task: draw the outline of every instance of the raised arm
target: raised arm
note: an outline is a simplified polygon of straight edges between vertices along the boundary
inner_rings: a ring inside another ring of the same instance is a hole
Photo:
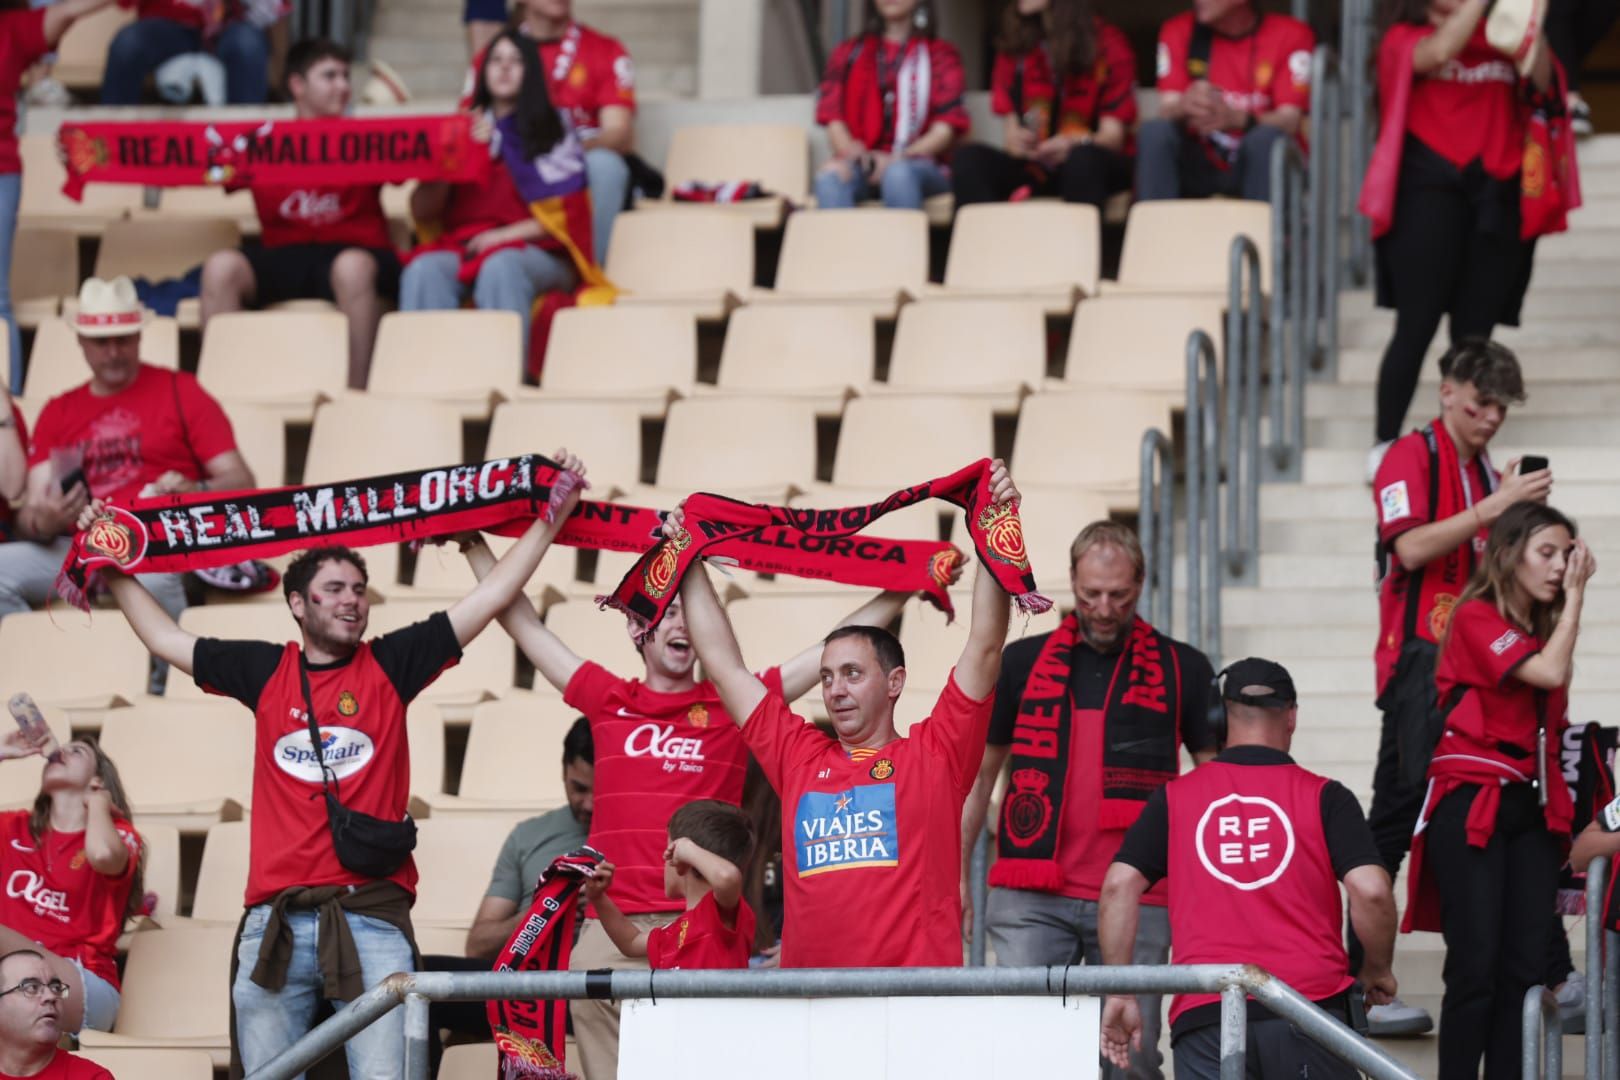
[[[1434,31],[1419,42],[1413,52],[1413,72],[1418,75],[1426,75],[1439,68],[1462,52],[1489,6],[1488,0],[1462,0]]]
[[[115,877],[123,874],[128,867],[130,852],[114,823],[111,796],[98,780],[92,780],[93,786],[86,796],[86,825],[84,839],[84,852],[87,862],[98,874]]]
[[[586,882],[584,891],[587,899],[594,905],[596,916],[614,944],[624,956],[634,958],[647,956],[648,932],[640,930],[617,906],[606,891],[611,885],[615,869],[611,862],[602,862],[597,867],[594,876]]]
[[[193,674],[193,656],[198,637],[183,630],[138,580],[109,568],[102,571],[110,593],[139,639],[150,653],[189,676]]]
[[[1574,648],[1578,637],[1586,584],[1595,570],[1595,560],[1584,540],[1577,540],[1567,559],[1564,577],[1564,605],[1555,628],[1541,651],[1525,659],[1513,672],[1513,677],[1531,686],[1549,690],[1567,686],[1572,678]]]
[[[999,674],[1002,652],[1006,640],[1011,599],[985,567],[980,566],[975,580],[971,620],[968,638],[955,670],[955,683],[970,699],[983,699],[993,691]],[[993,505],[1003,505],[1017,501],[1019,494],[1004,463],[998,458],[992,463],[991,500]]]
[[[542,677],[561,693],[565,690],[584,661],[543,624],[535,608],[521,592],[497,617],[502,627],[513,639]],[[480,534],[466,540],[463,550],[477,578],[482,581],[498,563],[495,556]],[[549,548],[553,537],[547,536],[541,553],[542,557]]]
[[[108,5],[111,0],[59,0],[45,9],[44,22],[44,35],[48,43],[54,47],[69,27],[78,19]]]
[[[793,701],[818,683],[820,659],[824,648],[819,639],[779,667],[785,700]],[[880,593],[839,621],[832,629],[855,625],[886,626],[900,611],[910,593],[890,590]]]
[[[707,677],[716,687],[728,713],[740,727],[746,722],[767,694],[766,686],[747,668],[733,632],[704,566],[700,563],[690,566],[681,583],[682,610],[688,633]],[[665,525],[667,531],[676,517],[673,513]]]
[[[1439,559],[1450,556],[1481,529],[1490,527],[1508,507],[1519,501],[1547,502],[1552,486],[1551,469],[1543,469],[1527,474],[1521,473],[1519,460],[1509,463],[1498,491],[1482,499],[1473,506],[1449,517],[1414,527],[1396,537],[1392,545],[1395,556],[1406,571],[1413,572]]]
[[[679,837],[667,847],[664,860],[675,865],[678,871],[683,865],[696,872],[708,883],[722,912],[735,912],[742,895],[742,874],[740,868],[725,858],[707,850],[687,837]]]

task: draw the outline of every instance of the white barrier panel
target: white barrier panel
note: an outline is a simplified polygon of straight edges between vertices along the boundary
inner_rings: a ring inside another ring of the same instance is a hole
[[[943,1076],[971,1076],[985,1080],[1027,1080],[1031,1077],[1095,1077],[1098,1073],[1100,1002],[1096,997],[987,996],[983,997],[788,999],[635,999],[625,1001],[622,1008],[619,1080],[789,1080],[936,1080]]]

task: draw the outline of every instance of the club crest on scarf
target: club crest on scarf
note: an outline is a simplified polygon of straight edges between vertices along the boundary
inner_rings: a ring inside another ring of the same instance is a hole
[[[502,1080],[561,1080],[569,1075],[542,1041],[529,1039],[502,1028],[494,1032],[494,1042],[502,1064]]]
[[[1020,520],[1016,506],[1012,504],[986,506],[978,516],[978,526],[985,536],[987,552],[993,557],[1021,571],[1025,571],[1030,567]]]
[[[950,586],[952,574],[962,561],[962,555],[953,547],[936,553],[931,561],[930,568],[930,576],[935,583],[942,588]]]
[[[1046,793],[1050,780],[1047,774],[1037,769],[1020,769],[1013,772],[1010,778],[1014,789],[1005,797],[1004,826],[1008,840],[1017,847],[1027,847],[1045,832],[1051,820],[1053,809],[1051,799]]]
[[[124,569],[139,562],[146,550],[146,537],[144,529],[140,528],[138,522],[133,526],[121,518],[135,519],[125,511],[112,509],[93,522],[86,534],[84,545],[89,555],[102,558]]]
[[[676,581],[680,555],[691,543],[691,534],[683,530],[670,539],[647,564],[644,576],[644,586],[649,596],[661,600]]]

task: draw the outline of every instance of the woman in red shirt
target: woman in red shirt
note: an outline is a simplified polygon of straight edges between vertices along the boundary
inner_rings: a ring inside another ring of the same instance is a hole
[[[1521,241],[1520,174],[1526,139],[1525,87],[1512,61],[1485,42],[1483,17],[1489,0],[1394,0],[1395,14],[1379,45],[1378,74],[1383,133],[1363,190],[1362,210],[1371,217],[1377,246],[1377,304],[1396,309],[1395,329],[1382,360],[1378,381],[1375,447],[1369,465],[1369,480],[1387,445],[1400,434],[1430,345],[1442,318],[1447,316],[1451,342],[1490,336],[1495,325],[1516,325],[1532,265],[1533,243]],[[1399,176],[1381,178],[1393,188],[1393,199],[1372,207],[1367,193],[1378,186],[1376,173],[1394,168]],[[1544,89],[1551,79],[1550,52],[1543,47],[1529,81]]]
[[[956,205],[1007,200],[1017,194],[1057,195],[1066,201],[1101,205],[1110,195],[1132,187],[1133,153],[1129,133],[1137,118],[1135,56],[1124,34],[1092,13],[1090,0],[1013,0],[1006,8],[991,78],[992,110],[1004,119],[1004,150],[976,143],[959,149],[952,172]]]
[[[576,277],[571,262],[544,230],[521,195],[508,168],[502,167],[499,156],[484,181],[455,184],[425,181],[412,194],[411,211],[419,226],[438,232],[437,238],[413,252],[401,278],[401,310],[446,310],[460,307],[469,290],[476,308],[513,311],[521,320],[519,370],[528,353],[530,314],[539,293],[574,288]],[[485,54],[470,107],[499,140],[502,126],[524,141],[527,158],[538,158],[575,137],[558,109],[551,104],[537,51],[510,28],[498,35]]]
[[[130,808],[116,768],[92,739],[80,737],[52,752],[42,770],[40,790],[31,810],[0,812],[0,953],[22,948],[49,950],[48,963],[69,990],[61,1005],[63,1031],[76,1031],[82,1026],[111,1031],[121,1001],[115,947],[127,917],[137,913],[142,902],[142,840],[130,822]],[[0,760],[22,759],[46,752],[50,745],[30,741],[20,728],[0,737]]]
[[[918,209],[928,197],[944,193],[950,186],[944,163],[955,140],[970,127],[963,101],[963,75],[956,47],[934,36],[938,21],[932,0],[867,0],[865,32],[839,45],[830,59],[819,92],[815,121],[825,127],[832,157],[815,175],[814,188],[820,208],[848,208],[877,193],[887,207]]]
[[[1527,989],[1542,982],[1553,947],[1551,920],[1574,807],[1558,762],[1585,589],[1596,564],[1568,517],[1541,503],[1519,502],[1493,524],[1482,564],[1455,607],[1437,660],[1437,695],[1447,718],[1428,773],[1430,786],[1417,833],[1423,850],[1414,853],[1408,928],[1429,928],[1434,892],[1447,949],[1439,1039],[1440,1080],[1475,1080],[1483,1056],[1486,1078],[1516,1076],[1520,1065],[1520,1012]]]

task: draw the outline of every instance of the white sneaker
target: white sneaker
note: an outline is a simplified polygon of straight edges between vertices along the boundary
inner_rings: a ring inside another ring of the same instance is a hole
[[[1566,1034],[1585,1034],[1586,987],[1584,975],[1575,971],[1566,981],[1557,988],[1556,995],[1562,1028]]]
[[[1387,1004],[1367,1008],[1368,1034],[1373,1037],[1395,1037],[1420,1035],[1431,1031],[1435,1025],[1431,1016],[1425,1009],[1406,1004],[1398,997]]]
[[[1383,459],[1392,445],[1394,440],[1388,440],[1375,444],[1369,452],[1367,460],[1365,477],[1366,483],[1370,486],[1374,484],[1378,470]]]
[[[27,91],[26,100],[28,104],[40,107],[64,107],[72,105],[74,100],[72,95],[63,84],[54,78],[48,76],[35,82]]]

